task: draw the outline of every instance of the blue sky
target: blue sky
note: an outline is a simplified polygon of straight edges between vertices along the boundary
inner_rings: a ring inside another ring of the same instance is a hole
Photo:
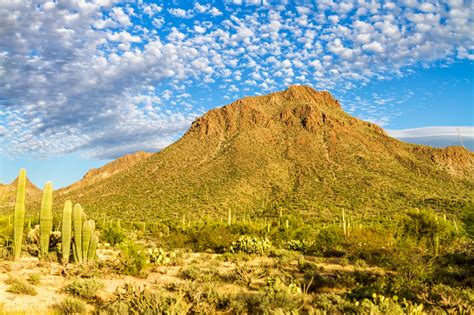
[[[377,123],[399,139],[438,146],[460,144],[459,135],[467,147],[474,149],[473,112],[474,33],[473,9],[470,1],[455,0],[445,1],[282,1],[125,1],[115,0],[71,1],[31,1],[14,0],[0,2],[0,183],[12,182],[20,167],[26,167],[30,178],[40,187],[49,179],[59,188],[80,179],[89,168],[99,166],[119,156],[139,150],[157,151],[179,138],[196,117],[217,106],[221,106],[243,96],[263,94],[283,89],[292,84],[306,84],[321,90],[329,90],[341,101],[343,108],[354,116]]]

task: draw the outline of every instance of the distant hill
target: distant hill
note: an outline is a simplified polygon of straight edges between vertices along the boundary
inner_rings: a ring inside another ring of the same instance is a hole
[[[92,185],[96,182],[107,178],[129,168],[133,166],[139,162],[151,156],[153,154],[144,151],[140,151],[132,154],[125,155],[99,168],[95,168],[90,170],[86,173],[82,179],[70,185],[57,191],[61,194],[69,193],[75,190],[87,187],[87,186]]]
[[[8,213],[10,210],[13,214],[14,205],[16,197],[16,192],[17,188],[18,178],[17,178],[9,184],[0,184],[0,210],[5,213]],[[36,186],[27,178],[26,195],[27,200],[37,200],[41,194],[41,190]],[[36,210],[32,208],[27,209],[30,213],[36,211]]]
[[[287,90],[263,96],[247,97],[220,108],[213,109],[197,119],[183,137],[165,149],[144,159],[118,173],[108,172],[106,177],[96,176],[94,181],[86,182],[86,177],[79,183],[56,193],[56,205],[59,209],[66,198],[84,205],[89,214],[101,214],[135,220],[147,220],[178,217],[185,213],[189,216],[222,215],[230,208],[236,213],[245,213],[261,216],[273,216],[281,210],[296,213],[302,216],[328,221],[345,208],[356,216],[386,219],[404,209],[415,207],[425,207],[454,214],[466,207],[473,207],[474,169],[474,154],[461,147],[441,149],[404,143],[390,137],[377,125],[354,118],[343,111],[338,102],[330,93],[317,91],[307,86],[291,86]]]

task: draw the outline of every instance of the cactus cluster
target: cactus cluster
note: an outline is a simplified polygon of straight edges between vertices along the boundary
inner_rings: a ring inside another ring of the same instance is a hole
[[[76,204],[73,209],[72,202],[68,200],[65,202],[61,224],[61,237],[62,263],[68,263],[72,245],[74,257],[76,262],[87,262],[95,259],[98,242],[98,237],[95,231],[95,222],[87,219],[80,204]],[[53,187],[51,182],[47,182],[44,188],[39,218],[40,219],[39,234],[40,256],[48,256],[49,250],[51,233],[53,229],[53,214],[52,210],[53,202]],[[14,242],[13,247],[14,259],[18,260],[21,254],[25,216],[26,173],[26,170],[22,169],[19,174],[16,201],[14,213]]]
[[[95,220],[87,220],[87,219],[80,204],[75,204],[72,213],[72,221],[71,218],[71,209],[72,205],[70,201],[66,201],[67,207],[65,204],[65,212],[63,218],[63,244],[68,246],[63,249],[63,263],[68,263],[71,239],[72,239],[72,247],[74,260],[79,263],[93,261],[95,258],[98,241],[98,237],[95,233]],[[65,250],[69,250],[67,255]]]

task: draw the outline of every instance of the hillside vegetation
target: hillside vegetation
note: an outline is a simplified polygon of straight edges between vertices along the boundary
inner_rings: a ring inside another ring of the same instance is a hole
[[[166,219],[180,217],[184,214],[198,218],[204,216],[224,217],[228,210],[252,217],[274,217],[282,210],[292,212],[305,219],[332,222],[343,208],[361,220],[388,219],[398,211],[415,207],[429,208],[452,216],[467,208],[473,208],[474,154],[461,147],[451,147],[443,149],[407,144],[391,138],[378,126],[352,117],[343,111],[338,102],[327,92],[319,92],[305,86],[293,86],[286,90],[264,96],[249,97],[210,111],[195,121],[183,137],[165,149],[109,177],[59,192],[58,200],[80,198],[92,215],[99,213],[130,219]]]

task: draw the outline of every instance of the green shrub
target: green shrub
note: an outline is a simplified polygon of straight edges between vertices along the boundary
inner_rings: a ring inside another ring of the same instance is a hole
[[[34,273],[30,273],[27,280],[30,284],[35,285],[39,285],[41,280],[41,275],[39,274]]]
[[[78,299],[70,297],[66,297],[62,302],[57,305],[57,307],[61,313],[66,314],[76,314],[85,313],[86,311],[86,303]]]
[[[6,291],[15,294],[30,295],[34,296],[38,294],[35,288],[27,282],[21,279],[10,276],[9,277],[5,282],[5,283],[10,285],[7,289]]]
[[[340,228],[332,227],[322,229],[316,238],[314,245],[315,251],[327,257],[342,257],[348,253],[345,249],[344,235]]]
[[[101,235],[101,239],[105,242],[109,243],[113,246],[114,246],[121,243],[125,241],[126,237],[126,235],[124,231],[121,227],[114,225],[109,225],[103,229]]]
[[[143,269],[147,266],[147,255],[145,249],[132,241],[128,241],[120,245],[121,251],[119,255],[118,271],[123,274],[135,276],[139,275]]]
[[[65,286],[64,291],[65,291],[75,296],[86,299],[90,299],[96,296],[98,290],[104,287],[103,282],[95,279],[78,279]]]
[[[300,287],[293,283],[287,285],[278,277],[276,278],[268,278],[267,283],[262,293],[260,300],[260,312],[265,313],[284,313],[297,311],[301,306],[303,302],[303,296]]]
[[[309,242],[311,241],[293,239],[293,240],[286,241],[284,244],[284,248],[290,250],[297,251],[302,253],[306,253],[310,252],[313,248],[314,246],[314,242]]]

